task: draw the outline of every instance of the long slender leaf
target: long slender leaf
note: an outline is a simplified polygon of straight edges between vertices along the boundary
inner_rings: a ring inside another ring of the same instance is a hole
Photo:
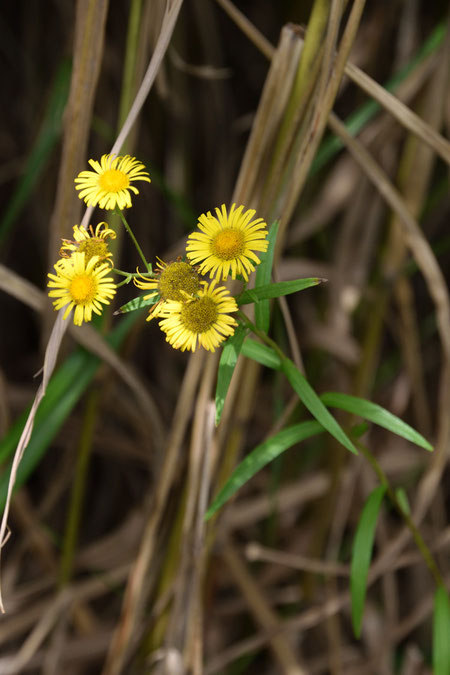
[[[281,360],[274,350],[268,346],[258,342],[251,338],[247,338],[244,343],[241,351],[243,355],[267,367],[277,370],[281,370]]]
[[[268,284],[244,291],[241,295],[236,298],[238,305],[243,305],[253,303],[257,303],[254,308],[261,307],[261,301],[279,297],[300,291],[317,285],[321,283],[322,279],[318,278],[305,278],[291,281]]]
[[[255,278],[255,288],[270,284],[271,280],[274,254],[279,225],[279,221],[275,221],[269,229],[268,238],[268,247],[267,251],[262,253],[260,257],[261,261],[257,268]],[[270,304],[267,299],[263,299],[255,303],[255,322],[257,327],[266,333],[268,333],[270,325]]]
[[[246,328],[242,326],[238,326],[233,334],[226,342],[223,348],[219,364],[215,400],[216,413],[215,420],[215,425],[219,424],[232,376],[247,332]]]
[[[327,409],[306,379],[298,370],[293,362],[288,359],[284,359],[281,364],[281,368],[292,386],[305,406],[330,434],[352,453],[358,454],[357,450],[344,431],[335,419]]]
[[[320,433],[324,431],[323,427],[317,421],[309,421],[293,425],[282,430],[258,446],[237,466],[228,480],[215,498],[207,512],[205,517],[207,521],[234,493],[260,470],[286,450],[295,444]]]
[[[346,394],[331,392],[327,392],[320,397],[324,405],[338,408],[359,416],[389,430],[393,433],[404,438],[429,451],[434,449],[427,440],[419,433],[406,423],[379,405],[361,398],[352,396]]]
[[[378,515],[384,495],[386,491],[386,486],[382,485],[374,489],[365,504],[358,525],[354,540],[352,552],[351,571],[350,581],[351,585],[351,604],[353,629],[356,637],[360,636],[367,584],[367,579],[372,553],[374,537]]]
[[[152,305],[159,301],[160,297],[158,294],[149,298],[146,296],[140,296],[133,299],[120,307],[114,314],[122,314],[130,312],[144,308],[144,307]]]
[[[80,348],[70,356],[52,377],[47,388],[46,394],[39,407],[29,444],[24,453],[18,472],[15,489],[24,483],[37,465],[67,417],[92,380],[101,362],[98,357]],[[28,415],[27,410],[14,424],[0,444],[0,461],[4,462],[15,450]],[[131,315],[122,320],[111,333],[107,340],[114,349],[118,349],[123,340],[138,317],[137,315]],[[5,504],[10,468],[9,463],[0,475],[0,512],[2,512]]]
[[[433,625],[433,675],[448,675],[450,672],[450,604],[448,595],[445,588],[439,587],[436,592],[434,598]]]

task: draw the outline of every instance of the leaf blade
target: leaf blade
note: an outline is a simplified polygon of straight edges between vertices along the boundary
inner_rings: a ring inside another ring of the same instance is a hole
[[[245,291],[235,299],[239,306],[252,303],[255,303],[255,315],[256,313],[256,308],[262,306],[262,301],[264,301],[304,290],[313,286],[320,284],[323,280],[319,278],[306,278],[289,281],[280,282],[262,285]]]
[[[450,671],[450,642],[449,638],[450,632],[450,604],[447,592],[445,588],[439,587],[436,591],[434,598],[433,621],[433,652],[432,656],[433,664],[433,671],[434,675],[447,675]]]
[[[236,467],[231,475],[214,499],[205,516],[206,521],[243,485],[267,464],[293,445],[312,436],[324,431],[323,427],[316,421],[308,421],[287,427],[259,445]]]
[[[215,399],[216,412],[215,419],[216,426],[219,424],[231,380],[247,331],[245,327],[239,325],[232,336],[227,340],[223,348],[219,363]]]
[[[357,450],[342,428],[328,410],[307,380],[298,370],[293,362],[287,358],[281,361],[281,368],[292,386],[305,406],[327,431],[347,449],[354,454],[358,454]]]
[[[350,576],[351,594],[351,605],[352,623],[355,636],[359,638],[361,631],[363,613],[367,587],[367,579],[372,553],[375,530],[379,511],[386,491],[386,485],[381,485],[373,490],[366,502],[360,517],[353,544]]]
[[[356,415],[374,423],[390,431],[395,434],[404,438],[429,451],[433,451],[431,444],[418,432],[406,423],[379,405],[361,398],[335,392],[328,392],[320,397],[323,403],[327,406],[336,407]]]

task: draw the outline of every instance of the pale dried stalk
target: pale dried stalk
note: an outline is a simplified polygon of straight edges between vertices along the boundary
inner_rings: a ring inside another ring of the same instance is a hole
[[[110,648],[105,666],[102,675],[115,675],[120,672],[129,650],[135,627],[142,613],[145,597],[143,597],[142,588],[156,548],[158,530],[165,509],[168,496],[175,476],[179,458],[179,452],[191,413],[191,403],[194,398],[201,373],[205,355],[200,351],[191,356],[174,413],[172,429],[165,450],[164,461],[159,474],[156,491],[151,501],[149,510],[150,516],[147,521],[142,537],[141,545],[128,579],[121,615]]]
[[[223,547],[222,555],[231,572],[242,592],[251,612],[256,620],[269,635],[268,641],[285,675],[305,675],[305,671],[300,665],[288,641],[282,631],[281,622],[277,615],[268,605],[262,593],[231,542],[227,542]]]
[[[7,499],[0,528],[0,564],[1,562],[1,551],[4,541],[10,504],[19,464],[29,440],[34,423],[35,415],[40,402],[45,394],[46,388],[54,369],[61,342],[64,334],[67,329],[70,315],[64,322],[62,318],[64,311],[64,307],[60,312],[53,328],[46,348],[43,371],[43,380],[38,390],[14,456],[8,487]],[[183,0],[173,0],[166,13],[158,42],[141,86],[131,109],[114,145],[111,150],[111,154],[117,153],[128,135],[149,93],[170,40]],[[81,223],[84,227],[88,224],[92,208],[88,208]],[[4,613],[4,608],[0,583],[0,611]],[[94,42],[102,43],[97,32]]]

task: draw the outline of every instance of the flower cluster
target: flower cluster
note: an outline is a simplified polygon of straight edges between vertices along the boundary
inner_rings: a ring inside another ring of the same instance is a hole
[[[74,308],[74,325],[79,325],[92,319],[92,313],[101,314],[104,305],[109,303],[116,293],[117,288],[113,278],[108,275],[113,267],[112,254],[107,240],[116,238],[115,232],[102,221],[94,229],[91,224],[87,230],[82,226],[75,225],[73,229],[73,240],[64,239],[60,252],[61,258],[54,266],[55,274],[49,272],[49,296],[56,298],[53,302],[56,310],[66,307],[63,318],[67,318]],[[130,183],[139,180],[151,182],[143,164],[131,156],[117,157],[110,155],[103,155],[100,162],[88,161],[95,171],[82,171],[75,180],[76,188],[88,206],[98,206],[107,210],[132,206],[130,192],[137,194],[139,190]]]
[[[254,251],[267,251],[266,226],[261,217],[254,220],[255,210],[244,211],[244,205],[237,208],[233,203],[228,214],[225,204],[216,209],[216,217],[209,212],[199,217],[199,232],[193,232],[188,238],[186,248],[187,263],[180,259],[169,264],[159,261],[157,275],[152,279],[135,279],[135,284],[140,288],[152,291],[143,299],[158,299],[151,309],[147,320],[157,317],[161,319],[159,325],[166,335],[166,339],[175,349],[195,351],[197,344],[212,352],[228,337],[234,333],[237,322],[230,314],[237,311],[237,303],[225,286],[216,286],[220,280],[226,280],[230,275],[233,280],[240,274],[248,282],[248,276],[260,261]],[[209,283],[199,276],[207,273],[214,280]]]
[[[117,285],[109,274],[114,271],[125,276],[124,284],[132,279],[138,288],[149,291],[143,298],[144,303],[152,305],[147,320],[158,318],[160,327],[169,342],[175,349],[195,351],[198,345],[212,352],[228,337],[233,334],[237,323],[232,314],[238,310],[237,302],[228,289],[218,282],[241,277],[246,283],[259,261],[257,253],[266,251],[268,246],[266,225],[262,218],[254,218],[256,211],[233,204],[228,211],[225,205],[215,209],[215,216],[210,211],[198,218],[198,230],[189,235],[186,247],[186,257],[169,263],[157,259],[156,272],[152,272],[121,211],[131,206],[131,193],[137,194],[138,190],[132,183],[139,181],[150,182],[149,174],[138,160],[129,156],[103,155],[100,161],[89,160],[92,171],[82,171],[75,180],[75,187],[88,206],[118,211],[148,269],[142,274],[129,274],[114,269],[109,243],[117,235],[103,221],[94,228],[75,225],[73,229],[73,240],[63,239],[59,261],[54,265],[55,273],[49,273],[49,295],[53,300],[56,311],[65,307],[64,319],[74,310],[74,323],[78,325],[91,320],[93,313],[101,314],[104,305],[109,303],[117,291]],[[201,275],[209,275],[211,281],[204,280]]]

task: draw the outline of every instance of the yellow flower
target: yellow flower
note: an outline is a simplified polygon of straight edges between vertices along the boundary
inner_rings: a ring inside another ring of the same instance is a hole
[[[237,323],[229,314],[238,310],[237,303],[224,286],[215,288],[216,279],[210,284],[201,281],[203,288],[198,292],[197,297],[182,301],[166,301],[161,314],[164,318],[159,323],[160,328],[166,333],[166,339],[173,347],[182,351],[188,350],[195,351],[197,344],[212,352],[229,336],[233,334]]]
[[[98,256],[94,256],[86,264],[84,252],[76,252],[68,259],[61,259],[54,265],[56,274],[48,273],[50,280],[47,285],[53,289],[49,291],[49,296],[57,299],[53,301],[56,311],[68,305],[63,317],[65,320],[75,306],[74,319],[75,326],[91,320],[93,312],[101,315],[102,303],[107,305],[116,293],[116,286],[112,278],[106,276],[110,271],[109,264],[99,262]]]
[[[148,321],[160,315],[164,307],[165,301],[184,301],[185,299],[194,295],[200,290],[200,283],[199,276],[195,268],[188,263],[178,260],[168,264],[158,259],[157,266],[159,269],[154,278],[150,278],[142,277],[143,280],[135,278],[134,282],[136,286],[142,289],[150,289],[152,292],[144,296],[144,299],[149,299],[159,294],[160,299],[156,304],[151,307],[147,320]]]
[[[63,244],[60,251],[62,257],[68,258],[75,252],[84,252],[86,264],[93,256],[98,256],[100,262],[108,262],[112,267],[112,253],[109,251],[107,238],[116,239],[116,233],[108,227],[107,223],[103,222],[96,225],[95,233],[91,224],[87,230],[82,226],[75,225],[73,229],[74,240],[63,239]]]
[[[252,272],[260,261],[254,251],[265,252],[268,246],[266,224],[261,217],[251,221],[256,210],[248,210],[243,212],[244,206],[240,206],[236,209],[233,203],[228,215],[225,205],[215,209],[217,218],[210,213],[200,215],[198,227],[202,232],[195,232],[189,235],[186,246],[187,256],[193,263],[198,264],[200,273],[205,274],[209,272],[210,276],[225,280],[230,272],[233,279],[240,273],[247,282],[248,274]]]
[[[131,201],[130,190],[138,195],[138,189],[130,183],[139,180],[151,182],[147,171],[142,163],[128,155],[124,156],[102,155],[100,162],[90,159],[89,163],[95,171],[82,171],[75,180],[77,190],[80,190],[79,197],[85,200],[87,206],[98,206],[107,210],[112,210],[117,206],[121,209],[131,207]]]

